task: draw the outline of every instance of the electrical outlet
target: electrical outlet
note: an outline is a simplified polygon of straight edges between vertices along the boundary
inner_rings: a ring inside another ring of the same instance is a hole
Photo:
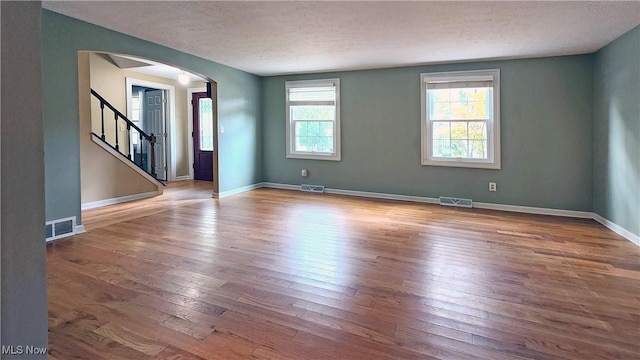
[[[489,191],[492,192],[496,192],[497,190],[497,184],[494,182],[489,182]]]
[[[308,170],[304,169],[305,170],[301,170],[301,176],[303,177],[307,177],[308,175]]]

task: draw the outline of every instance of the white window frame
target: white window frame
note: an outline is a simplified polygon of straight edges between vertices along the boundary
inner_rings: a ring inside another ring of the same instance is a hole
[[[420,76],[421,98],[421,142],[422,146],[421,157],[421,161],[422,165],[472,168],[501,169],[500,144],[500,69],[490,69],[488,70],[481,70],[446,72],[430,73],[422,73]],[[432,135],[433,121],[427,117],[429,112],[427,97],[427,84],[435,82],[454,82],[485,81],[491,77],[493,84],[493,101],[492,118],[487,121],[487,143],[488,155],[487,159],[480,159],[441,157],[433,157]]]
[[[286,158],[341,161],[340,118],[340,78],[334,78],[332,79],[309,80],[299,81],[285,81],[285,89],[286,135]],[[294,147],[295,143],[295,130],[291,123],[291,111],[290,106],[292,105],[289,100],[289,89],[303,87],[316,87],[334,86],[336,98],[335,101],[335,117],[333,143],[334,153],[325,153],[306,151],[295,151]]]

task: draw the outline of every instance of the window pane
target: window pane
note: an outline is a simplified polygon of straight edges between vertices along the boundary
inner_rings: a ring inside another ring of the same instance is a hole
[[[431,119],[446,120],[451,119],[451,104],[448,102],[434,102],[430,108],[430,112],[429,116]]]
[[[466,118],[473,119],[484,119],[488,118],[488,113],[486,107],[486,103],[484,102],[469,102],[468,104]]]
[[[297,121],[294,126],[295,130],[295,151],[317,152],[328,153],[333,153],[333,121]]]
[[[485,140],[469,140],[469,158],[480,159],[486,159],[487,157],[487,141]]]
[[[450,141],[448,140],[433,140],[433,156],[436,157],[449,157],[450,155]]]
[[[432,91],[433,98],[435,102],[443,102],[448,103],[450,100],[450,93],[449,89],[440,89],[438,90],[430,90],[431,93]]]
[[[451,109],[451,119],[466,119],[466,115],[468,111],[467,104],[468,103],[462,102],[452,102],[450,103]]]
[[[208,98],[202,98],[198,101],[199,105],[199,128],[200,150],[207,151],[213,151],[213,108],[212,99]]]
[[[133,109],[132,112],[132,118],[129,120],[135,121],[139,121],[140,119],[140,110],[138,109]]]
[[[335,120],[335,106],[308,106],[291,106],[291,121],[302,120]]]
[[[453,120],[476,119],[490,119],[491,114],[490,107],[491,105],[492,87],[473,87],[470,88],[432,89],[427,90],[429,106],[429,118],[432,120]]]
[[[468,122],[452,122],[451,125],[451,138],[454,139],[468,139],[467,132],[467,130]]]
[[[466,140],[451,140],[450,143],[451,149],[451,153],[450,157],[458,158],[459,157],[466,158],[467,156],[467,147],[468,141]]]
[[[308,122],[301,121],[299,122],[295,122],[295,132],[296,136],[307,136],[308,132]]]
[[[136,96],[137,97],[132,97],[132,109],[140,109],[140,98]]]
[[[486,140],[487,138],[487,126],[486,122],[482,121],[474,121],[472,122],[468,122],[469,126],[468,128],[469,134],[469,139]]]
[[[434,122],[433,125],[433,139],[449,139],[451,135],[451,123],[449,122]]]
[[[332,122],[322,122],[320,125],[320,132],[325,138],[332,137],[333,137],[334,129],[334,123]]]
[[[487,139],[486,135],[487,129],[487,123],[484,121],[456,121],[452,122],[440,121],[435,121],[433,124],[433,157],[457,157],[479,159],[487,159]]]

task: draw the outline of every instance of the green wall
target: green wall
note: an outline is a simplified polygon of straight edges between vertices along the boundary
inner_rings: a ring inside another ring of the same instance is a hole
[[[640,237],[640,27],[636,27],[596,53],[594,69],[594,171],[594,212],[624,228],[634,234]]]
[[[46,201],[46,219],[50,220],[76,215],[80,220],[80,175],[77,53],[81,50],[111,52],[145,57],[186,69],[209,77],[218,83],[219,124],[226,129],[219,139],[219,167],[221,192],[252,184],[261,181],[261,144],[259,107],[260,99],[260,77],[178,51],[90,24],[42,9],[42,40],[44,95],[45,179]]]
[[[262,181],[289,184],[311,183],[341,189],[431,197],[446,196],[465,197],[481,202],[595,212],[636,234],[640,234],[640,64],[640,29],[636,28],[593,55],[421,66],[385,69],[269,77],[262,78],[216,63],[51,12],[42,10],[42,49],[43,59],[46,215],[47,220],[80,214],[80,193],[77,52],[83,50],[122,53],[155,59],[210,77],[218,82],[220,125],[226,129],[220,138],[220,191],[224,192]],[[433,167],[420,165],[420,72],[431,72],[485,69],[501,69],[501,139],[502,170]],[[285,158],[284,81],[333,77],[341,78],[341,102],[342,162],[290,159]],[[498,192],[487,191],[488,181],[498,182]],[[310,177],[300,177],[300,169],[308,169]]]
[[[440,65],[288,76],[266,77],[262,83],[263,121],[263,181],[290,184],[320,184],[332,188],[430,197],[449,196],[468,198],[481,202],[573,210],[592,211],[593,177],[593,88],[592,55]],[[502,170],[493,170],[421,166],[420,161],[420,73],[427,72],[487,69],[501,69],[501,138]],[[341,110],[342,162],[285,159],[285,81],[334,77],[341,78]],[[488,181],[497,181],[498,192],[488,192]],[[300,169],[309,169],[309,177],[305,179],[300,176]]]

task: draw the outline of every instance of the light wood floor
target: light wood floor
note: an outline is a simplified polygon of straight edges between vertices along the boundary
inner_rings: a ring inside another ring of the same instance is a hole
[[[82,218],[89,232],[47,246],[50,359],[457,359],[640,359],[640,248],[592,221],[465,209],[268,189],[261,189],[218,200],[211,199],[210,183],[183,182],[171,185],[162,197],[86,211]]]

